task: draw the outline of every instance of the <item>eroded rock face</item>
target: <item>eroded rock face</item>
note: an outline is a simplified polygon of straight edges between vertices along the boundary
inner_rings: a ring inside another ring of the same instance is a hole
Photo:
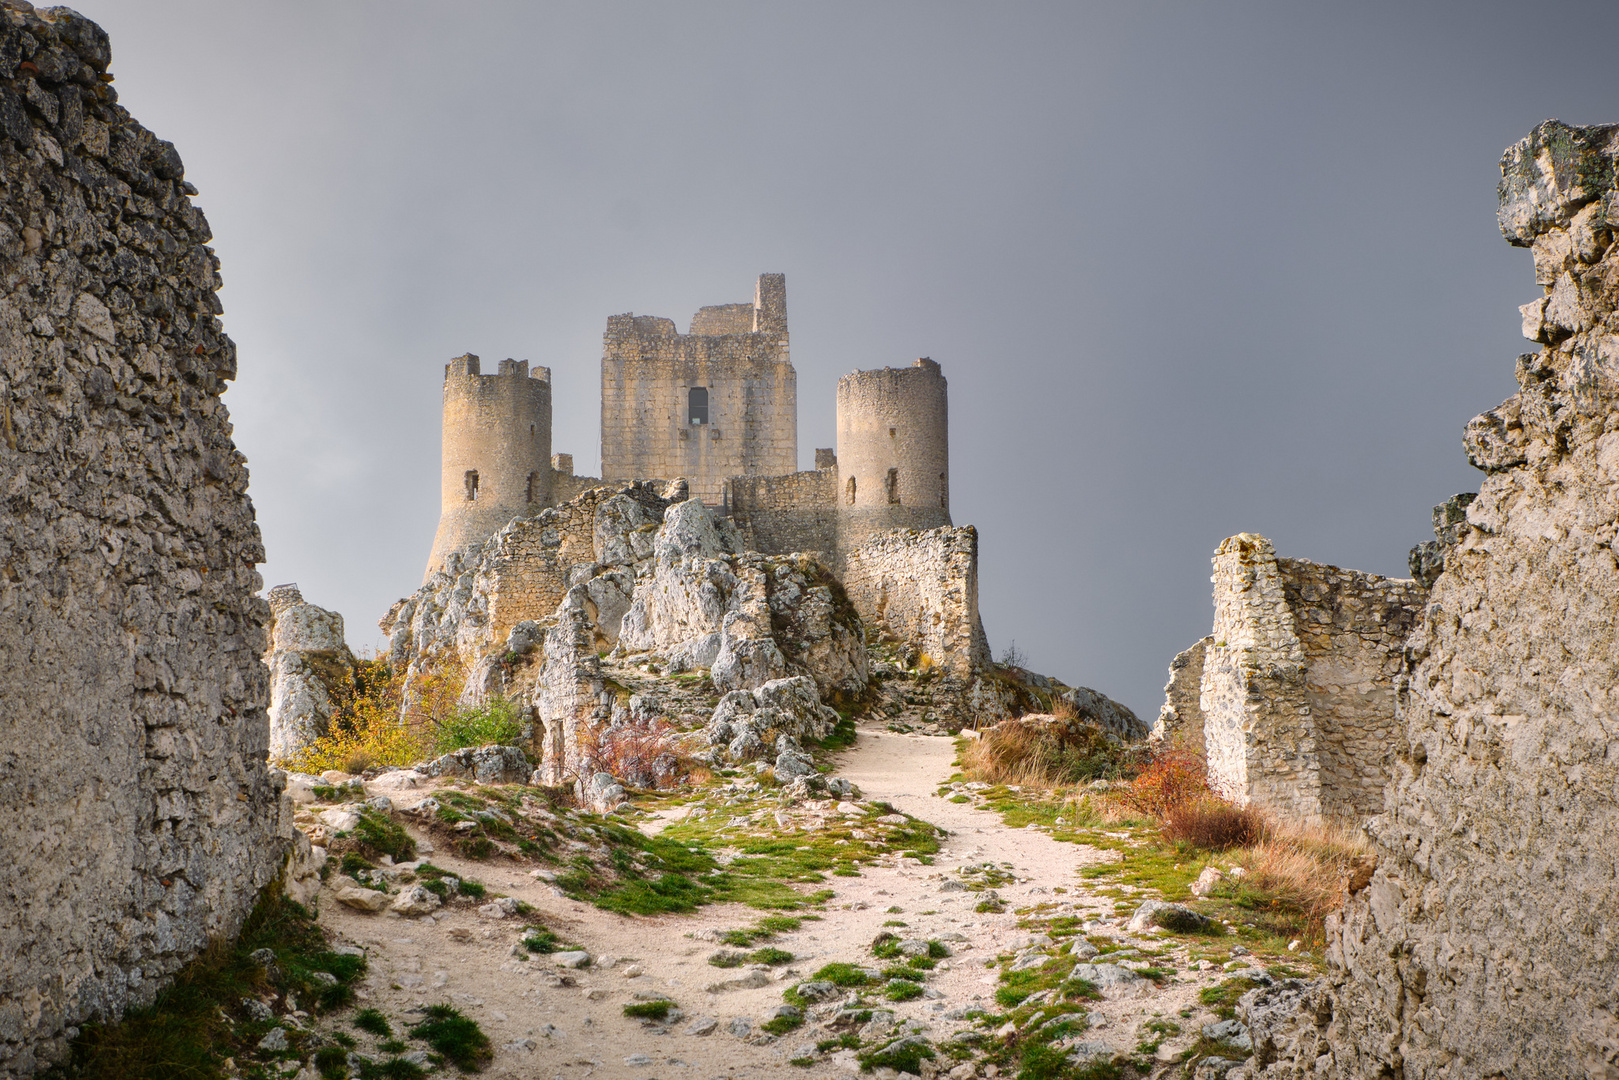
[[[217,262],[177,151],[130,118],[107,80],[110,43],[99,27],[67,9],[0,5],[0,474],[6,489],[0,512],[0,794],[7,825],[0,848],[7,869],[0,895],[0,1077],[29,1075],[61,1050],[66,1027],[150,1001],[165,979],[215,937],[232,935],[282,862],[292,835],[267,758],[266,604],[256,597],[264,554],[221,392],[235,373],[235,349],[219,322]]]
[[[1524,307],[1525,334],[1543,346],[1516,365],[1520,392],[1467,426],[1469,458],[1486,473],[1407,648],[1413,667],[1402,708],[1397,762],[1386,812],[1373,823],[1379,866],[1330,928],[1328,1000],[1298,990],[1290,1000],[1244,1003],[1252,1024],[1266,1007],[1284,1022],[1255,1024],[1264,1076],[1619,1076],[1619,949],[1615,949],[1615,857],[1619,840],[1619,567],[1612,548],[1619,525],[1619,259],[1610,222],[1619,222],[1619,127],[1574,128],[1549,120],[1503,156],[1500,223],[1509,243],[1532,248],[1543,297]]]
[[[331,719],[344,694],[354,688],[355,660],[345,641],[342,615],[305,602],[296,585],[283,585],[271,590],[269,596],[273,617],[270,633],[271,647],[265,661],[270,670],[270,759],[283,762],[327,734]]]

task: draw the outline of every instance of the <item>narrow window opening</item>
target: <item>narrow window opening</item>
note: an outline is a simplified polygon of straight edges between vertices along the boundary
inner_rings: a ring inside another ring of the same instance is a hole
[[[891,427],[889,429],[889,437],[892,439],[896,437],[897,428]]]
[[[468,501],[474,501],[477,499],[479,484],[479,473],[475,470],[466,470],[464,477]]]
[[[899,485],[899,476],[897,468],[889,468],[887,475],[886,483],[887,493],[887,501],[891,504],[900,504]]]
[[[948,480],[946,472],[939,474],[940,506],[943,509],[948,509]]]
[[[531,440],[535,438],[536,434],[536,429],[535,425],[531,424],[530,429],[530,434]]]
[[[691,387],[688,393],[688,421],[690,425],[705,425],[709,423],[709,392],[707,388],[701,387]]]
[[[848,505],[854,505],[856,498],[856,478],[852,476],[847,480],[846,491],[846,501]]]
[[[527,477],[526,498],[526,502],[532,504],[534,501],[534,489],[537,476],[536,472],[530,472]]]

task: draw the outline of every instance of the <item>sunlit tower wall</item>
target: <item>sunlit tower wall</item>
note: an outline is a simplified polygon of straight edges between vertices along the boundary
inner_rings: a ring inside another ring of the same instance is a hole
[[[552,504],[552,391],[549,369],[510,359],[502,361],[497,374],[481,374],[479,357],[469,353],[446,364],[443,397],[441,517],[423,581],[442,568],[447,555],[472,549],[515,518],[530,515]]]
[[[847,552],[875,535],[901,528],[928,529],[952,524],[949,507],[947,382],[938,364],[924,357],[909,367],[852,372],[839,380],[837,398],[837,446],[840,551]]]

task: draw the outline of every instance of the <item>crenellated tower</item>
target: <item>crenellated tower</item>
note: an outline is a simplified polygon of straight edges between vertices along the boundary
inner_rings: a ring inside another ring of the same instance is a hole
[[[447,363],[444,376],[441,493],[441,518],[423,580],[441,568],[447,555],[473,548],[517,517],[531,515],[552,504],[552,391],[548,367],[530,367],[528,361],[503,360],[497,374],[481,374],[479,357],[469,353]]]
[[[903,528],[928,529],[952,524],[949,507],[947,382],[938,364],[924,357],[909,367],[851,372],[839,379],[837,397],[837,439],[839,548],[845,552],[881,533]]]

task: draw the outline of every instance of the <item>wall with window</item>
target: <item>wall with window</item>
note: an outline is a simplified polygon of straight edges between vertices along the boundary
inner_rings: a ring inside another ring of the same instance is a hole
[[[690,334],[679,334],[672,319],[623,314],[608,319],[602,362],[602,474],[604,480],[687,478],[692,494],[715,507],[724,503],[726,481],[731,477],[783,476],[797,471],[796,374],[789,359],[784,276],[766,274],[758,278],[754,303],[704,307],[692,319]]]
[[[898,528],[930,529],[951,524],[948,487],[948,412],[947,383],[937,363],[924,357],[909,367],[854,372],[839,379],[837,409],[842,550],[850,550],[870,538]]]

